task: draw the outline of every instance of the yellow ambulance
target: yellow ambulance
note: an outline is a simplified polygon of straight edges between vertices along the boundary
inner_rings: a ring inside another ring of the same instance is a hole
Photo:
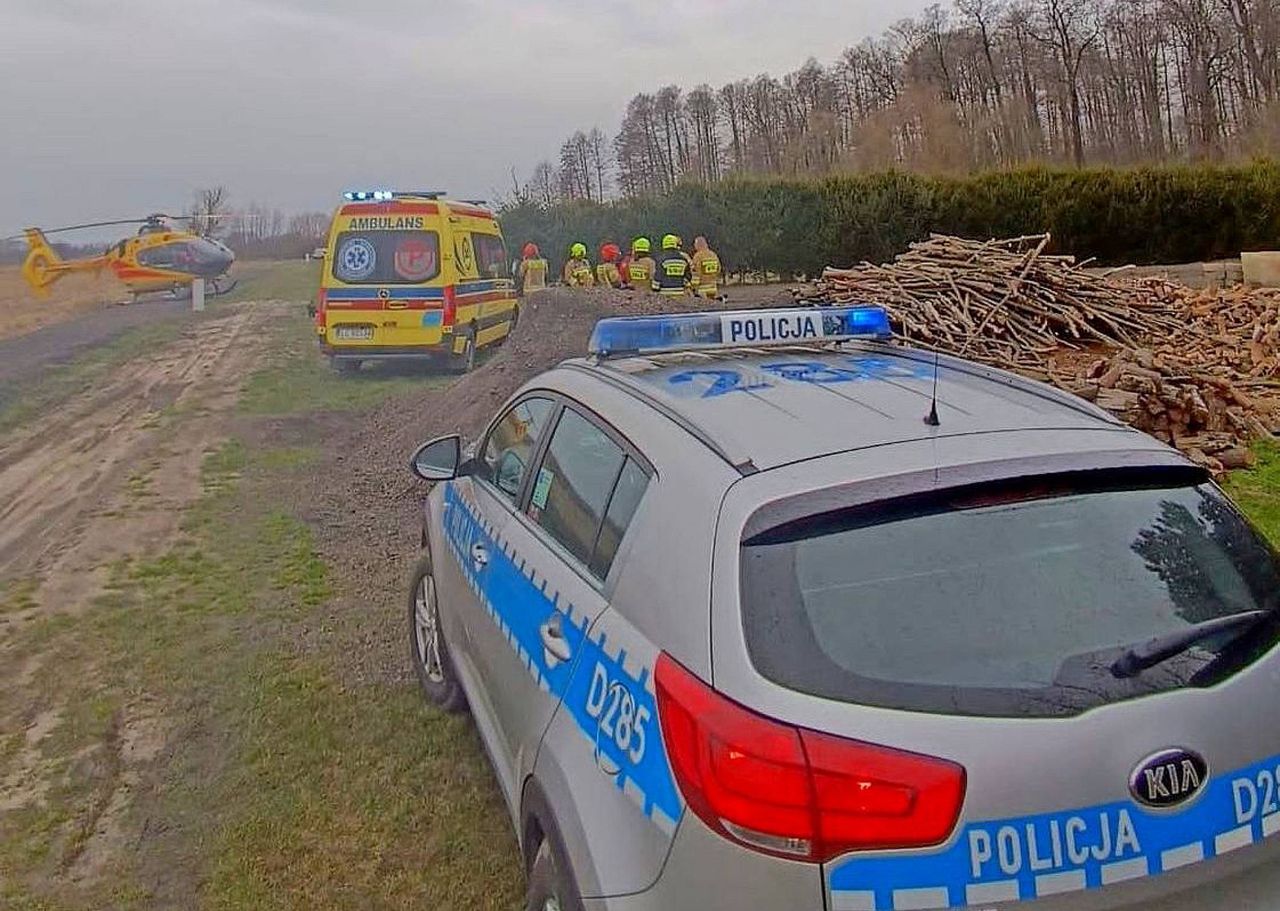
[[[495,214],[478,201],[451,201],[436,192],[350,191],[332,219],[316,308],[316,325],[321,351],[342,372],[356,371],[364,361],[399,359],[431,359],[467,371],[474,366],[477,352],[506,338],[518,318],[517,300],[506,249]]]

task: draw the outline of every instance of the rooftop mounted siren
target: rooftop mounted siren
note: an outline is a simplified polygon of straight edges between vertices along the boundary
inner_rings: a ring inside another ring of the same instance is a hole
[[[875,306],[815,307],[701,312],[674,315],[607,318],[597,322],[589,342],[589,354],[601,358],[640,354],[724,348],[752,348],[845,341],[855,339],[888,340],[892,335],[887,311]]]

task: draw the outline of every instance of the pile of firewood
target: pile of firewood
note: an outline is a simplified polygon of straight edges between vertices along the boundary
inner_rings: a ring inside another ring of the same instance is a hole
[[[887,307],[897,335],[912,344],[946,351],[1043,379],[1084,397],[1217,470],[1249,463],[1248,442],[1280,429],[1280,294],[1240,289],[1198,292],[1162,279],[1132,279],[1085,268],[1071,257],[1046,254],[1049,235],[982,242],[934,234],[889,264],[826,270],[816,288],[797,295],[803,300],[842,303],[874,303]]]

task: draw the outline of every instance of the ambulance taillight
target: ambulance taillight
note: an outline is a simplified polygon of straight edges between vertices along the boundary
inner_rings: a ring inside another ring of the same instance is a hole
[[[454,285],[448,285],[444,289],[443,326],[448,330],[455,326],[457,314],[456,293]]]

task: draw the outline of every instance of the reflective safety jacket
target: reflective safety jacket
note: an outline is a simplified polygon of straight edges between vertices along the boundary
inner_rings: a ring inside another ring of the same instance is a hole
[[[632,259],[627,266],[627,276],[630,284],[635,290],[648,291],[652,289],[656,267],[655,261],[650,256],[645,256]]]
[[[548,262],[541,258],[524,259],[520,262],[519,273],[523,290],[527,293],[533,291],[546,289],[547,285],[547,277],[549,269]]]
[[[563,280],[569,287],[591,287],[594,283],[594,275],[590,262],[585,259],[571,259],[566,262],[563,273]]]
[[[596,266],[595,275],[596,283],[602,287],[617,288],[621,285],[621,276],[617,265],[612,262],[602,262]]]
[[[709,249],[695,251],[691,259],[693,268],[693,277],[692,282],[696,293],[704,297],[712,298],[718,296],[718,286],[721,275],[721,264],[717,255]]]
[[[683,295],[692,279],[693,271],[690,259],[682,250],[664,250],[656,260],[656,270],[653,277],[652,286],[653,290],[665,295],[674,296]]]

